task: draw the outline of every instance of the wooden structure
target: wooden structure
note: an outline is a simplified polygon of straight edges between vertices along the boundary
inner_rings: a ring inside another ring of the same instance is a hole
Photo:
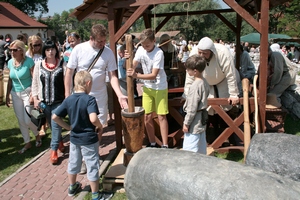
[[[84,0],[83,4],[77,7],[72,14],[74,16],[80,21],[86,18],[99,19],[108,19],[108,30],[110,34],[109,42],[114,53],[117,53],[115,47],[117,42],[132,25],[135,21],[141,17],[143,17],[146,29],[151,27],[151,19],[155,17],[164,17],[161,23],[156,26],[158,27],[152,27],[157,32],[174,16],[186,15],[186,12],[161,13],[154,15],[150,13],[155,4],[160,4],[184,2],[188,2],[188,0],[154,0],[150,1],[142,0],[113,0],[109,1],[101,0]],[[261,34],[260,52],[260,76],[259,81],[260,85],[259,98],[258,102],[259,106],[259,115],[260,123],[259,132],[263,132],[266,115],[265,107],[266,103],[267,81],[267,66],[269,16],[269,8],[288,2],[288,0],[222,0],[231,8],[229,9],[193,11],[189,12],[189,15],[214,14],[228,26],[232,31],[236,33],[236,42],[238,46],[240,43],[240,35],[242,19],[248,22],[251,26],[255,28],[257,32]],[[218,106],[227,104],[227,99],[211,99],[208,101],[229,126],[220,136],[224,139],[233,131],[241,138],[243,133],[238,127],[243,121],[243,116],[233,120]],[[116,133],[117,151],[121,150],[122,146],[122,136],[120,112],[115,112],[116,122]],[[221,14],[226,12],[236,12],[237,16],[236,24],[231,23]],[[120,109],[119,105],[115,98],[114,103],[115,109]],[[254,99],[250,99],[250,113],[254,108],[251,107],[253,100]],[[239,47],[237,48],[237,54],[239,55]],[[239,63],[239,57],[237,55],[237,63]],[[220,139],[216,142],[222,142]],[[241,98],[240,103],[243,102]],[[214,144],[217,146],[220,144]]]

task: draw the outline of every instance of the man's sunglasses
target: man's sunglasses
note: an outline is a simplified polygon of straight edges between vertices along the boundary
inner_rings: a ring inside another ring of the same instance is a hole
[[[16,52],[22,50],[20,49],[11,49],[8,51],[12,52]]]
[[[40,44],[36,44],[32,45],[34,47],[38,47],[42,45]]]

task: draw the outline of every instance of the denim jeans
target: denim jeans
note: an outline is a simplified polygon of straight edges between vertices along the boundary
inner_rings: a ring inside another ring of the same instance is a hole
[[[51,136],[52,134],[51,141],[51,146],[50,144],[51,149],[56,151],[58,149],[59,143],[62,139],[62,134],[61,136],[62,130],[62,129],[56,122],[52,120],[52,113],[57,107],[61,105],[61,103],[55,103],[57,104],[47,105],[44,111],[45,114],[48,122],[50,126],[51,130]]]

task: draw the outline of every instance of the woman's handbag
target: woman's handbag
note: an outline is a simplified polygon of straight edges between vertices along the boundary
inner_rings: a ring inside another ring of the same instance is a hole
[[[34,125],[35,124],[37,126],[37,130],[40,131],[42,124],[43,126],[46,122],[46,117],[44,113],[39,110],[35,109],[32,109],[30,113],[32,114],[29,114],[26,108],[29,107],[27,108],[31,109],[31,106],[27,105],[26,107],[25,105],[25,111],[27,115],[28,115]]]

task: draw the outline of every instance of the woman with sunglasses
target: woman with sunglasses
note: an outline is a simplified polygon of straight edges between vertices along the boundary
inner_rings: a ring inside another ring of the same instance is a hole
[[[35,63],[42,60],[42,48],[43,42],[41,38],[37,35],[33,35],[28,38],[28,49],[26,53],[26,57],[27,56],[33,59]],[[40,130],[39,133],[40,136],[45,136],[46,132],[46,124],[42,125]]]
[[[33,132],[36,138],[36,147],[40,147],[42,144],[37,128],[31,121],[29,117],[25,111],[26,108],[29,113],[31,112],[27,106],[31,105],[29,101],[30,97],[32,81],[32,76],[34,65],[34,61],[30,58],[25,55],[25,45],[21,40],[16,40],[11,43],[9,47],[12,57],[13,58],[8,61],[9,77],[7,88],[6,101],[6,105],[10,108],[10,96],[11,94],[13,105],[14,111],[18,120],[19,126],[24,140],[25,146],[18,152],[21,154],[27,150],[31,148],[29,129]]]
[[[58,155],[57,150],[64,151],[64,147],[61,134],[62,128],[55,122],[51,118],[52,111],[54,110],[61,104],[65,97],[64,80],[63,59],[60,59],[59,52],[57,45],[52,40],[47,40],[44,45],[42,50],[42,54],[43,60],[36,63],[34,69],[32,87],[32,95],[34,99],[34,107],[43,109],[47,120],[50,124],[52,138],[51,139],[51,150],[50,163],[55,164],[58,162]]]
[[[29,37],[28,42],[28,49],[26,53],[26,57],[27,56],[33,59],[35,63],[36,62],[42,60],[42,46],[43,42],[41,38],[37,35],[33,35]]]

